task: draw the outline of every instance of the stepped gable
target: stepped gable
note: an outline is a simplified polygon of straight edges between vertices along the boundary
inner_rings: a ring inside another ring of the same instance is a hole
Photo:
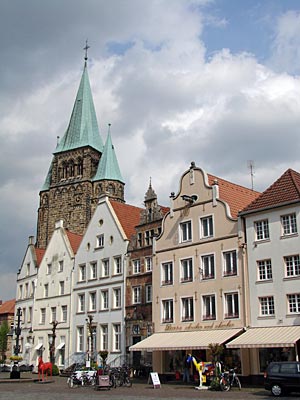
[[[117,216],[128,239],[130,239],[135,233],[135,227],[139,224],[140,220],[140,214],[143,209],[135,206],[130,205],[113,200],[109,199],[111,200],[109,200]]]
[[[241,211],[241,214],[268,208],[275,207],[291,203],[292,202],[300,201],[300,174],[292,169],[288,169],[280,177],[255,200],[253,201]]]
[[[231,212],[232,218],[237,218],[240,211],[245,207],[255,200],[260,194],[260,192],[255,191],[237,184],[230,182],[218,177],[214,176],[210,174],[206,174],[208,175],[209,184],[212,186],[216,180],[218,182],[219,190],[219,198],[225,201],[229,205]]]
[[[71,246],[74,254],[76,254],[81,242],[83,235],[81,235],[71,232],[67,229],[66,228],[66,233],[67,235]]]

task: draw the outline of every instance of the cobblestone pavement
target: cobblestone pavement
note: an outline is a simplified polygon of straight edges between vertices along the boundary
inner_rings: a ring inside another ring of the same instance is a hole
[[[94,390],[94,387],[83,387],[69,388],[67,384],[67,378],[63,377],[53,377],[51,382],[43,383],[32,380],[37,379],[37,375],[22,373],[20,381],[8,380],[3,380],[9,375],[0,374],[0,400],[14,400],[18,399],[27,400],[34,400],[38,399],[45,400],[86,400],[106,399],[119,400],[150,400],[168,398],[176,400],[183,399],[199,399],[204,400],[208,399],[229,400],[245,399],[260,400],[271,399],[270,393],[261,388],[244,388],[240,391],[236,389],[229,392],[221,392],[205,390],[195,390],[194,386],[189,386],[178,383],[176,384],[162,384],[160,388],[154,389],[153,386],[145,382],[134,382],[132,388],[122,387],[108,390],[104,389]],[[299,398],[299,395],[295,396],[291,395],[288,399]]]

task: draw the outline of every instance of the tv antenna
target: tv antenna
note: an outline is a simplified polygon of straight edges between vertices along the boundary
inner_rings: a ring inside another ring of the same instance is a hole
[[[250,169],[251,183],[251,189],[254,190],[254,161],[252,160],[248,160],[247,164],[248,166],[249,171]]]

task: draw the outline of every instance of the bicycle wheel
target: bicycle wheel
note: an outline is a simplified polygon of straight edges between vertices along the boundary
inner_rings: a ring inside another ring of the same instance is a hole
[[[131,387],[132,386],[132,382],[129,377],[126,377],[124,383],[125,386],[127,387]]]
[[[236,386],[240,391],[241,389],[241,384],[239,379],[236,375],[233,382],[233,386]]]
[[[230,385],[228,381],[225,377],[221,377],[220,380],[220,387],[222,391],[229,391],[230,389]]]
[[[69,377],[67,381],[69,387],[72,388],[74,387],[74,382],[72,378],[73,377]]]

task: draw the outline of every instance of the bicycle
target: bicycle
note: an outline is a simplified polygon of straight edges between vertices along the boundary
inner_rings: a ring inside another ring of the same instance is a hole
[[[236,369],[231,369],[228,371],[224,371],[226,372],[221,373],[220,378],[220,389],[223,391],[227,391],[231,390],[232,387],[237,387],[240,391],[241,389],[241,384],[239,379],[236,373]]]

